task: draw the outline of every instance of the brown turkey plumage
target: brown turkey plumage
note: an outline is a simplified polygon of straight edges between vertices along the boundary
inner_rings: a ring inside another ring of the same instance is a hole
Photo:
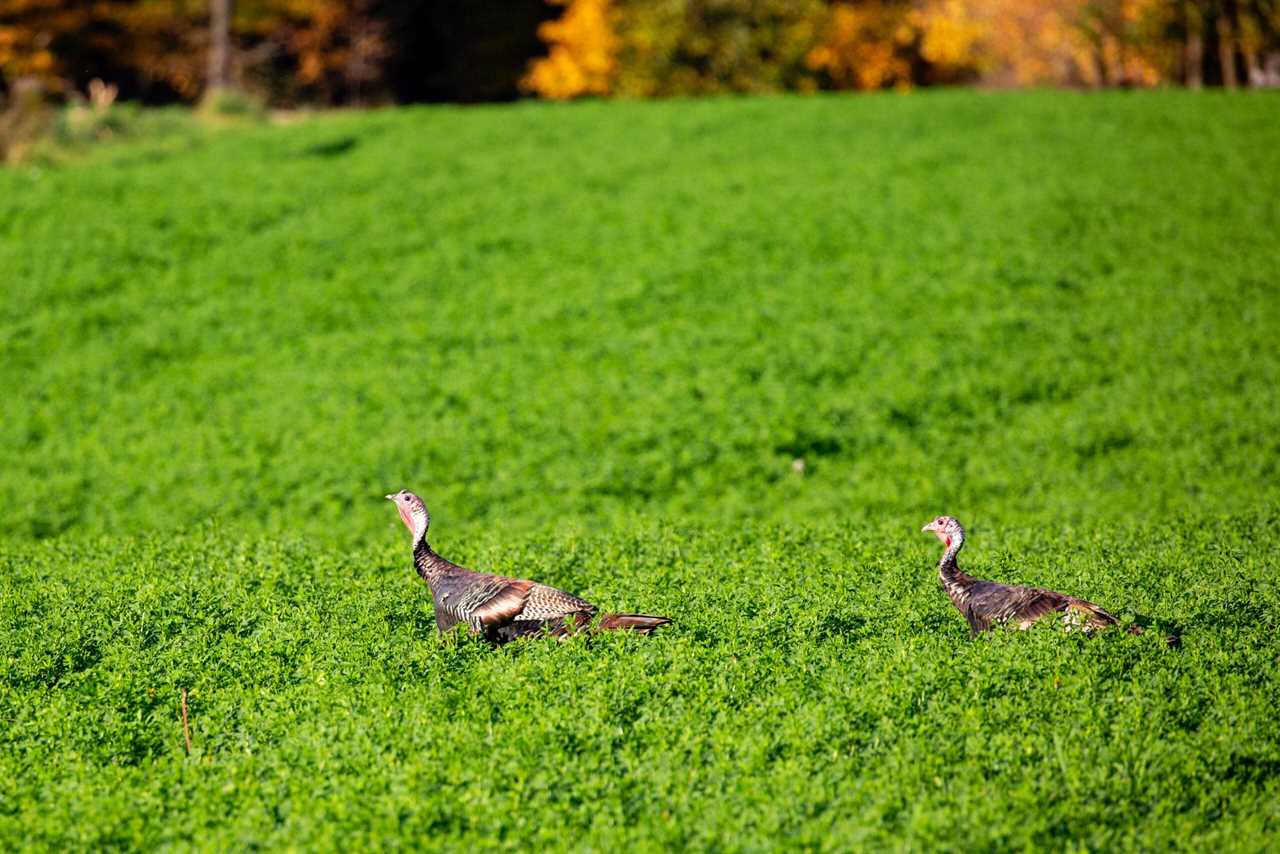
[[[597,612],[596,606],[569,593],[537,582],[472,571],[454,564],[435,553],[426,540],[430,518],[422,499],[410,492],[404,490],[386,497],[394,502],[401,517],[413,536],[413,554],[415,569],[431,590],[438,629],[441,633],[462,622],[474,634],[482,635],[494,643],[503,643],[525,635],[546,633],[559,637],[588,626]],[[603,614],[594,628],[601,630],[630,630],[645,634],[671,622],[668,618],[635,614]]]
[[[959,569],[956,559],[965,542],[965,531],[958,521],[949,516],[939,516],[921,530],[933,533],[944,543],[944,551],[938,569],[942,587],[969,624],[972,636],[991,629],[995,625],[1011,624],[1024,630],[1045,615],[1063,613],[1066,626],[1089,632],[1115,625],[1118,621],[1113,615],[1089,601],[1046,589],[1008,585],[973,578]],[[1138,635],[1143,629],[1132,624],[1127,630]]]

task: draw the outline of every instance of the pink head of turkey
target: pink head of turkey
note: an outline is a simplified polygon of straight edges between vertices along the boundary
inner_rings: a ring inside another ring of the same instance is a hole
[[[931,532],[949,548],[956,542],[962,542],[964,537],[964,530],[960,523],[953,517],[943,515],[936,518],[922,528],[922,532]]]
[[[384,496],[394,502],[401,518],[412,534],[415,542],[424,537],[428,529],[430,520],[428,512],[422,499],[413,493],[403,489],[396,493]]]

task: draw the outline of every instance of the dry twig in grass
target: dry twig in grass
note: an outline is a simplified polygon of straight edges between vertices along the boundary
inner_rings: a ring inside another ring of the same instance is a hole
[[[191,739],[188,725],[187,698],[187,691],[185,687],[181,690],[181,717],[185,742],[186,755],[190,756],[191,750]]]

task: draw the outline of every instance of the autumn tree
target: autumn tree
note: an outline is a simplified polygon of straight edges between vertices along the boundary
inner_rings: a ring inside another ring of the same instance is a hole
[[[380,91],[381,63],[386,55],[385,26],[375,16],[372,0],[224,0],[0,0],[0,78],[11,80],[29,76],[40,79],[51,92],[84,91],[93,77],[119,84],[124,95],[158,101],[196,99],[207,86],[224,86],[241,76],[277,102],[308,100],[333,103],[375,95]]]
[[[240,83],[275,104],[367,102],[381,100],[480,100],[514,97],[522,90],[549,97],[871,89],[976,81],[996,86],[1280,85],[1280,0],[469,0],[465,3],[423,3],[419,0],[0,0],[0,92],[26,77],[54,95],[85,91],[93,77],[118,86],[121,96],[157,102],[195,99],[210,85]]]
[[[609,95],[615,81],[619,40],[610,17],[612,10],[609,0],[548,0],[553,4],[567,7],[561,18],[542,23],[538,30],[539,37],[550,46],[547,56],[532,63],[521,84],[524,89],[556,100],[584,95]]]
[[[806,53],[808,67],[824,73],[834,88],[878,89],[888,86],[909,87],[913,82],[913,61],[920,35],[912,4],[893,0],[867,0],[867,2],[837,2],[831,8],[817,44]]]
[[[611,93],[635,96],[729,92],[764,92],[814,88],[813,76],[804,59],[812,45],[826,6],[818,0],[549,0],[566,7],[562,19],[544,24],[539,33],[550,48],[546,57],[533,61],[523,83],[530,92],[558,98]]]
[[[629,0],[617,3],[614,21],[620,39],[617,92],[637,96],[668,94],[756,93],[814,89],[817,84],[804,59],[817,37],[827,7],[821,0]]]
[[[853,0],[780,2],[741,0],[551,0],[566,8],[560,21],[547,24],[540,32],[550,48],[548,56],[535,62],[525,80],[527,89],[551,97],[614,93],[632,95],[693,94],[724,91],[808,90],[816,87],[869,89],[976,80],[993,85],[1143,86],[1182,81],[1198,86],[1207,57],[1217,60],[1209,78],[1230,87],[1241,79],[1266,80],[1263,56],[1280,51],[1280,4],[1272,0]]]
[[[26,76],[39,79],[50,92],[83,91],[94,77],[121,83],[127,94],[158,99],[195,97],[203,87],[206,37],[204,4],[155,0],[0,0],[0,76],[10,81]]]

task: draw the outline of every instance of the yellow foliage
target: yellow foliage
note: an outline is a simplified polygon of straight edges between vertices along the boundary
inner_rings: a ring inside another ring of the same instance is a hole
[[[909,56],[904,50],[916,37],[909,19],[910,7],[902,3],[869,0],[856,4],[841,2],[832,6],[825,36],[807,55],[806,62],[811,70],[825,72],[837,86],[864,89],[876,89],[891,85],[906,86],[911,85],[911,65]]]
[[[820,87],[870,89],[974,81],[997,86],[1053,85],[1148,86],[1193,77],[1186,60],[1194,52],[1202,66],[1235,56],[1254,80],[1280,45],[1280,2],[1175,0],[545,0],[563,11],[537,30],[549,53],[529,64],[520,84],[524,90],[557,100],[588,95],[653,95],[810,90]],[[0,78],[8,82],[35,76],[47,92],[62,93],[84,84],[94,57],[107,57],[126,95],[147,94],[193,100],[204,90],[209,40],[206,0],[0,0]],[[378,95],[386,62],[404,47],[390,29],[405,4],[363,0],[239,0],[233,22],[233,76],[266,86],[274,98],[338,101]]]
[[[565,99],[583,95],[603,95],[609,93],[617,67],[618,40],[609,18],[610,0],[549,0],[568,7],[561,18],[543,23],[539,28],[538,36],[551,47],[548,56],[534,60],[521,83],[522,88],[548,98]]]
[[[921,33],[920,51],[923,58],[934,65],[948,69],[977,68],[984,64],[983,41],[989,32],[986,23],[975,16],[974,4],[965,0],[934,0],[919,5],[912,10],[909,20],[912,26]]]
[[[969,71],[979,73],[990,82],[1002,85],[1108,85],[1112,84],[1155,85],[1164,76],[1155,54],[1163,45],[1158,30],[1168,6],[1161,0],[922,0],[913,12],[913,21],[921,33],[921,56],[945,72]]]
[[[977,77],[997,85],[1156,85],[1171,74],[1177,63],[1170,55],[1174,49],[1162,33],[1168,26],[1169,4],[1163,0],[918,0],[896,3],[891,0],[847,0],[832,5],[824,37],[807,54],[809,68],[825,72],[835,86],[870,89],[914,83],[913,52],[932,69],[927,79],[952,80]]]

